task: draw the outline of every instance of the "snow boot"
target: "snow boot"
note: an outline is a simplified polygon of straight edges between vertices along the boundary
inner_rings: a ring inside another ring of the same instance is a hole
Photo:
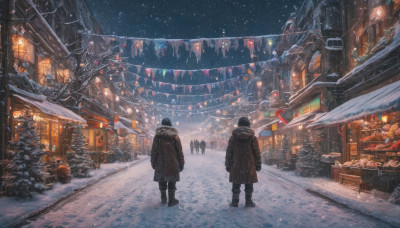
[[[233,184],[232,187],[232,201],[230,206],[233,207],[238,207],[240,192],[240,186],[242,185],[238,184]]]
[[[239,199],[239,197],[240,193],[233,193],[232,197],[232,201],[230,206],[233,207],[238,207]]]
[[[161,194],[161,202],[162,204],[166,204],[167,202],[167,197],[166,190],[160,190]]]
[[[255,207],[256,205],[252,200],[252,192],[246,192],[245,194],[245,198],[246,202],[245,203],[245,207]]]
[[[173,206],[179,204],[179,199],[178,201],[175,197],[175,189],[168,189],[168,196],[169,198],[168,207]]]

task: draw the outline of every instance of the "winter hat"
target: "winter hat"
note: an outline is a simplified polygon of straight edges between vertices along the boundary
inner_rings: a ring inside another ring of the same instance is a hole
[[[168,118],[164,118],[163,120],[162,118],[161,124],[165,126],[171,126],[172,128],[172,124],[170,119]]]
[[[245,117],[241,117],[238,122],[238,123],[239,128],[241,126],[250,127],[250,123],[249,119]]]

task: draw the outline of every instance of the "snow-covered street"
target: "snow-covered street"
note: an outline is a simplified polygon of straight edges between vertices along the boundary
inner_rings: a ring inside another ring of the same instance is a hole
[[[239,208],[230,208],[229,204],[231,200],[231,185],[228,181],[228,174],[225,170],[224,163],[224,153],[207,150],[205,156],[196,154],[192,155],[185,149],[185,168],[181,174],[181,181],[177,183],[177,191],[176,196],[180,201],[179,206],[169,207],[160,204],[160,195],[157,183],[152,181],[153,173],[149,160],[143,161],[128,169],[107,178],[81,192],[72,198],[60,204],[47,213],[25,225],[25,227],[49,227],[53,226],[78,227],[219,227],[388,227],[386,224],[330,202],[315,196],[303,190],[299,186],[274,176],[264,169],[258,173],[259,183],[254,185],[255,190],[253,199],[257,204],[257,208],[245,208],[243,185],[240,197]]]

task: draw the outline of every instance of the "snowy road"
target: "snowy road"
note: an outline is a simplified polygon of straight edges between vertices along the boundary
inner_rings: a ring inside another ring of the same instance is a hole
[[[177,183],[177,191],[176,195],[180,202],[178,206],[168,208],[160,204],[160,197],[157,183],[152,181],[153,175],[149,160],[138,163],[137,165],[103,180],[96,184],[84,190],[71,199],[59,205],[48,213],[25,225],[25,227],[49,227],[53,226],[78,227],[218,227],[364,227],[388,227],[385,224],[329,202],[313,195],[305,191],[296,185],[276,177],[263,170],[259,174],[259,183],[255,184],[254,200],[257,204],[257,208],[245,208],[243,186],[240,200],[239,208],[232,208],[228,206],[231,199],[231,185],[228,181],[228,175],[224,167],[224,153],[206,151],[206,156],[185,154],[186,163],[185,169],[181,174],[181,181]]]

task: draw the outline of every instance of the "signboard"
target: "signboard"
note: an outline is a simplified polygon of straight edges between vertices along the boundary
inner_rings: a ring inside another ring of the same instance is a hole
[[[264,118],[275,117],[276,115],[275,116],[275,111],[263,111],[262,114],[263,119]]]
[[[321,101],[319,96],[318,96],[310,102],[296,109],[293,114],[293,117],[298,117],[305,114],[320,110],[321,106]]]
[[[268,130],[264,130],[260,132],[259,135],[261,137],[267,137],[272,136],[272,131]]]
[[[357,143],[349,143],[350,153],[351,156],[356,156],[358,154],[357,151]]]
[[[275,123],[271,125],[271,127],[272,131],[276,131],[277,129],[277,123]]]

